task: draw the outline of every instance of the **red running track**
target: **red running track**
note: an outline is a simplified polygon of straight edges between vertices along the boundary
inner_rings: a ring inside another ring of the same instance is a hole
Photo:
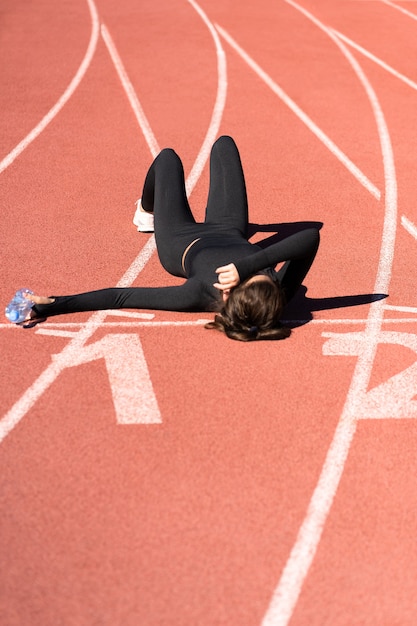
[[[207,191],[206,147],[223,132],[238,142],[246,175],[254,240],[285,232],[285,222],[323,222],[321,248],[303,291],[288,313],[296,329],[286,342],[243,345],[203,329],[202,315],[147,312],[142,317],[80,314],[54,319],[30,332],[1,323],[1,555],[0,613],[2,625],[129,626],[197,625],[282,626],[415,625],[417,560],[416,461],[416,312],[414,269],[417,261],[417,222],[415,169],[417,81],[416,56],[417,4],[411,1],[323,0],[242,2],[167,0],[68,0],[31,3],[5,0],[2,13],[0,89],[1,108],[2,260],[1,302],[6,303],[16,288],[27,285],[39,293],[70,293],[119,284],[152,285],[176,284],[159,266],[151,236],[138,234],[130,221],[146,170],[156,150],[172,145],[184,160],[193,210],[201,218]]]

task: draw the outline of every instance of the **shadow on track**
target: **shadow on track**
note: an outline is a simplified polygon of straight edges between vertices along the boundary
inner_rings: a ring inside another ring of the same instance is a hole
[[[388,297],[387,294],[361,294],[322,298],[310,298],[306,296],[307,288],[302,286],[291,301],[286,307],[283,314],[283,322],[294,327],[301,326],[312,320],[314,311],[327,310],[357,306],[368,304]],[[312,222],[306,221],[301,222],[259,225],[254,223],[249,224],[249,238],[259,232],[273,232],[274,234],[260,241],[256,242],[258,246],[264,248],[302,230],[309,228],[316,228],[320,230],[324,224],[320,222]]]

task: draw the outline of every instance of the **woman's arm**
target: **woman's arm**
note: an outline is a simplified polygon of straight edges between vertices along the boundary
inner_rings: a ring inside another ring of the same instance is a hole
[[[316,254],[319,243],[319,231],[315,229],[307,229],[295,234],[252,255],[247,256],[233,263],[217,268],[218,282],[214,284],[216,288],[223,291],[233,288],[257,272],[270,267],[275,267],[278,263],[286,262],[276,275],[285,293],[287,301],[291,299],[301,284],[311,266]]]
[[[274,267],[279,263],[286,261],[301,260],[309,259],[316,254],[319,242],[319,231],[316,229],[306,229],[288,237],[279,242],[268,247],[252,255],[247,256],[234,262],[241,281],[260,270],[270,267]]]
[[[47,303],[39,303],[39,297],[32,310],[33,318],[44,318],[62,314],[89,311],[126,308],[183,311],[198,310],[201,305],[201,295],[199,285],[191,280],[179,286],[148,288],[115,288],[103,289],[74,295],[60,296],[53,296],[41,299],[51,301]]]

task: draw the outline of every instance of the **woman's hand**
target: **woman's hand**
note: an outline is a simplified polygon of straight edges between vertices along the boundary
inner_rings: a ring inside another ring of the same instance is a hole
[[[53,298],[51,298],[43,296],[39,296],[32,294],[25,294],[25,298],[31,301],[35,304],[50,304],[54,302],[56,300]]]
[[[220,267],[215,270],[218,275],[218,281],[213,286],[221,291],[229,290],[237,286],[240,282],[240,278],[237,270],[234,264],[232,263],[225,266]]]
[[[37,318],[35,313],[32,309],[28,314],[27,319],[17,325],[27,328],[31,328],[39,323],[43,322],[47,319],[46,317],[42,318]],[[54,302],[54,298],[51,298],[43,296],[37,296],[33,294],[25,294],[25,298],[29,300],[35,304],[50,304]]]

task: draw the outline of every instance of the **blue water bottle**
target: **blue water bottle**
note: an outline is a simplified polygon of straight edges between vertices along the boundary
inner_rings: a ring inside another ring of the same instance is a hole
[[[25,298],[24,294],[33,294],[34,292],[29,289],[19,289],[13,298],[5,308],[5,315],[9,321],[16,324],[24,321],[27,317],[34,304],[33,302]]]

